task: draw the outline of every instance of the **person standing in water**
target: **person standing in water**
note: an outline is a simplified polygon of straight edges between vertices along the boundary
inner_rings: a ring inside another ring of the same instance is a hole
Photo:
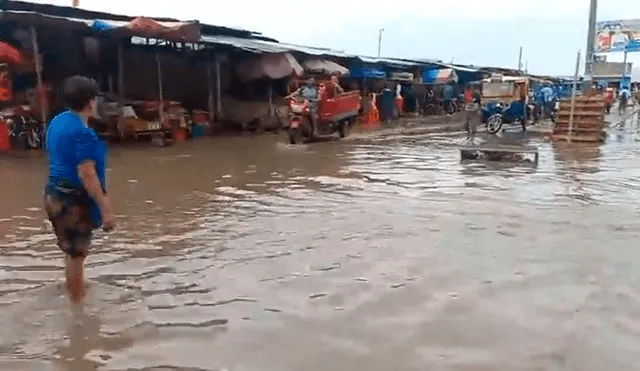
[[[465,92],[465,108],[466,114],[465,127],[465,131],[472,137],[474,137],[477,131],[477,127],[482,121],[481,111],[482,97],[480,91],[471,87],[469,87]]]
[[[317,85],[315,79],[311,76],[305,83],[302,87],[285,97],[285,99],[289,99],[295,97],[300,97],[307,100],[309,103],[309,110],[311,125],[312,136],[315,137],[317,134],[317,121],[318,119],[317,114],[318,102],[320,97]]]
[[[64,98],[68,110],[54,117],[47,127],[45,144],[48,157],[49,173],[44,193],[44,204],[47,215],[52,225],[59,247],[65,255],[65,274],[67,290],[72,301],[77,302],[83,299],[85,294],[84,281],[84,262],[90,246],[93,230],[102,226],[104,231],[109,232],[115,227],[115,218],[107,192],[105,175],[107,151],[95,132],[87,126],[98,91],[97,83],[93,80],[82,76],[75,76],[67,79],[64,84]]]

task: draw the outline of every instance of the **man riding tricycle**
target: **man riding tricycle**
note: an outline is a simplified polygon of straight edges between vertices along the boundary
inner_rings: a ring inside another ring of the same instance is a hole
[[[344,92],[335,78],[318,82],[313,77],[306,80],[304,85],[286,97],[289,101],[289,121],[287,127],[287,131],[290,144],[299,144],[306,141],[314,140],[321,136],[331,135],[337,132],[340,138],[347,137],[350,126],[354,124],[360,109],[360,95],[358,91]]]
[[[525,131],[531,109],[528,101],[529,79],[525,77],[514,77],[494,76],[488,79],[482,81],[482,97],[483,105],[481,110],[482,114],[482,122],[487,124],[487,132],[494,134],[500,131],[504,123],[519,123]]]

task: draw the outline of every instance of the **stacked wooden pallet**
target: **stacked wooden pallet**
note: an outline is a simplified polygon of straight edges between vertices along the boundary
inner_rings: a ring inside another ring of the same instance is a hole
[[[571,106],[571,99],[561,100],[557,114],[555,126],[553,132],[552,139],[559,140],[582,142],[602,142],[606,138],[606,134],[604,130],[605,103],[603,95],[595,95],[591,96],[576,96],[573,116],[573,120],[570,134]]]

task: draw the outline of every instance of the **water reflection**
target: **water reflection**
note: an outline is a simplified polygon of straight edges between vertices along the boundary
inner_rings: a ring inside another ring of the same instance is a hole
[[[60,289],[61,259],[39,206],[44,169],[41,158],[4,159],[0,164],[0,172],[13,174],[0,186],[10,196],[0,212],[0,310],[0,320],[5,324],[0,341],[1,369],[198,370],[353,370],[493,370],[572,369],[600,371],[607,364],[622,370],[637,370],[640,363],[635,346],[640,339],[634,323],[640,267],[633,258],[640,230],[636,205],[640,175],[635,165],[640,149],[633,141],[609,142],[601,146],[564,145],[526,138],[540,148],[540,167],[460,164],[456,144],[462,137],[440,134],[397,134],[391,137],[375,137],[298,147],[287,146],[270,136],[196,141],[171,148],[113,149],[108,180],[117,206],[120,230],[111,235],[98,234],[88,263],[89,297],[81,310],[70,308]]]

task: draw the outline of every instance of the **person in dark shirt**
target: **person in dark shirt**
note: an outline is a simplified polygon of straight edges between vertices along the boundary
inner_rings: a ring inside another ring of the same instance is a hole
[[[47,128],[45,145],[48,156],[49,173],[44,193],[44,206],[58,241],[58,246],[65,254],[65,275],[67,288],[72,302],[80,301],[84,296],[84,260],[87,255],[92,236],[92,231],[101,226],[107,232],[113,229],[115,224],[113,211],[106,190],[105,172],[107,151],[104,145],[87,123],[93,112],[92,108],[98,92],[97,84],[93,80],[80,76],[75,76],[66,80],[64,86],[64,96],[68,110],[55,116]]]
[[[445,85],[442,91],[443,101],[443,106],[445,113],[449,114],[453,110],[452,106],[454,97],[455,94],[453,85],[450,83],[446,85]]]
[[[478,124],[481,120],[481,116],[480,112],[482,99],[481,94],[477,89],[472,89],[469,99],[469,102],[466,102],[465,109],[466,112],[465,129],[472,137],[476,134]]]

